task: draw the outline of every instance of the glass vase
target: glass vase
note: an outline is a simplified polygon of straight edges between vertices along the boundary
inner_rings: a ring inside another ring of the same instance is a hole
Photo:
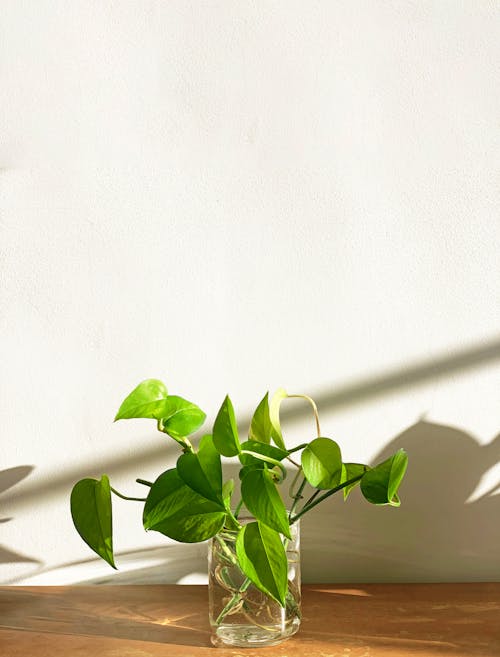
[[[291,540],[282,537],[288,561],[288,589],[285,608],[258,589],[248,580],[239,567],[235,550],[236,532],[224,530],[209,540],[209,616],[212,633],[211,638],[212,643],[217,646],[253,647],[275,645],[290,637],[298,631],[301,617],[300,610],[300,529],[298,521],[291,526]],[[239,518],[239,523],[251,522],[253,518]]]

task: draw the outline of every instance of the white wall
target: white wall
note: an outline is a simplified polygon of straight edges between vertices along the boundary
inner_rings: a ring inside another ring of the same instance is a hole
[[[96,562],[71,525],[68,502],[71,485],[80,477],[108,472],[115,487],[136,495],[142,492],[134,477],[153,478],[175,460],[176,450],[146,421],[111,424],[120,400],[143,378],[157,377],[207,410],[211,422],[227,391],[244,419],[267,390],[281,386],[318,397],[324,433],[340,440],[347,460],[369,460],[402,445],[409,451],[410,467],[399,510],[334,501],[304,522],[304,579],[329,581],[498,579],[500,571],[500,497],[488,494],[498,485],[498,471],[486,472],[499,461],[500,306],[498,205],[498,3],[445,1],[247,2],[3,2],[0,24],[2,110],[0,251],[1,255],[0,322],[0,470],[33,466],[0,475],[1,499],[0,572],[2,582],[105,581],[112,571]],[[158,534],[143,534],[138,505],[115,504],[115,547],[124,570],[110,581],[198,581],[204,568],[204,546],[172,547]],[[313,425],[307,413],[284,420],[290,442],[313,438]]]

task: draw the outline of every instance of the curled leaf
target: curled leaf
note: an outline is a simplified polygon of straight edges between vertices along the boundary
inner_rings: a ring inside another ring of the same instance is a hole
[[[400,502],[397,492],[406,471],[408,462],[408,458],[406,453],[403,449],[399,449],[395,454],[365,473],[361,480],[361,490],[365,498],[371,503],[380,505],[387,504],[394,506],[399,506]]]
[[[279,388],[273,396],[269,404],[269,413],[272,430],[271,437],[277,446],[282,449],[286,449],[282,435],[280,423],[280,406],[283,399],[287,398],[288,394],[283,388]]]
[[[348,481],[363,474],[370,469],[367,465],[355,463],[344,463],[342,467],[342,476],[341,483]],[[359,481],[354,482],[343,488],[344,500],[346,500],[348,496],[353,489],[360,484],[360,479]]]

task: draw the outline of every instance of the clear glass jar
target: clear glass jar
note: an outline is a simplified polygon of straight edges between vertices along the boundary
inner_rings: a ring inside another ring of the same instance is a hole
[[[217,646],[253,647],[275,645],[295,634],[299,630],[301,616],[300,611],[301,592],[300,567],[300,530],[298,521],[291,526],[292,541],[282,537],[288,560],[288,590],[285,607],[281,607],[277,602],[259,590],[247,579],[238,566],[235,550],[236,532],[226,530],[209,540],[209,615],[212,631],[211,642]],[[251,522],[254,518],[240,518],[239,523]]]

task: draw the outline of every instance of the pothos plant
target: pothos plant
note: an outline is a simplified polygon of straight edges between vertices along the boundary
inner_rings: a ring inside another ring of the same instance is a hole
[[[139,384],[121,404],[114,420],[148,418],[156,421],[158,430],[178,443],[181,452],[174,467],[165,470],[153,483],[140,478],[135,480],[149,489],[145,498],[128,497],[111,487],[108,476],[103,474],[100,480],[85,478],[76,483],[71,494],[71,514],[77,531],[90,548],[114,568],[111,492],[123,499],[144,502],[143,523],[145,529],[157,531],[177,541],[188,543],[201,542],[227,531],[236,532],[236,556],[242,572],[257,588],[284,607],[287,596],[287,560],[284,543],[291,538],[290,527],[317,505],[340,491],[345,501],[353,488],[359,485],[363,495],[371,504],[399,506],[398,489],[407,468],[407,454],[401,450],[374,467],[359,463],[343,462],[339,445],[332,439],[322,436],[316,405],[308,395],[293,395],[280,388],[270,399],[267,393],[257,407],[251,421],[247,440],[241,441],[231,400],[227,395],[217,414],[211,434],[204,435],[196,447],[188,438],[204,424],[206,415],[197,405],[178,396],[169,394],[165,385],[157,379],[148,379]],[[317,438],[291,448],[286,448],[280,424],[280,404],[289,398],[303,398],[311,404],[315,419]],[[235,508],[232,504],[234,480],[223,481],[221,457],[237,457],[240,463],[241,499]],[[287,474],[285,463],[296,469],[289,490],[290,501],[286,506],[280,491]],[[239,520],[245,507],[254,520],[243,525]],[[308,483],[313,490],[306,500],[304,494]]]

